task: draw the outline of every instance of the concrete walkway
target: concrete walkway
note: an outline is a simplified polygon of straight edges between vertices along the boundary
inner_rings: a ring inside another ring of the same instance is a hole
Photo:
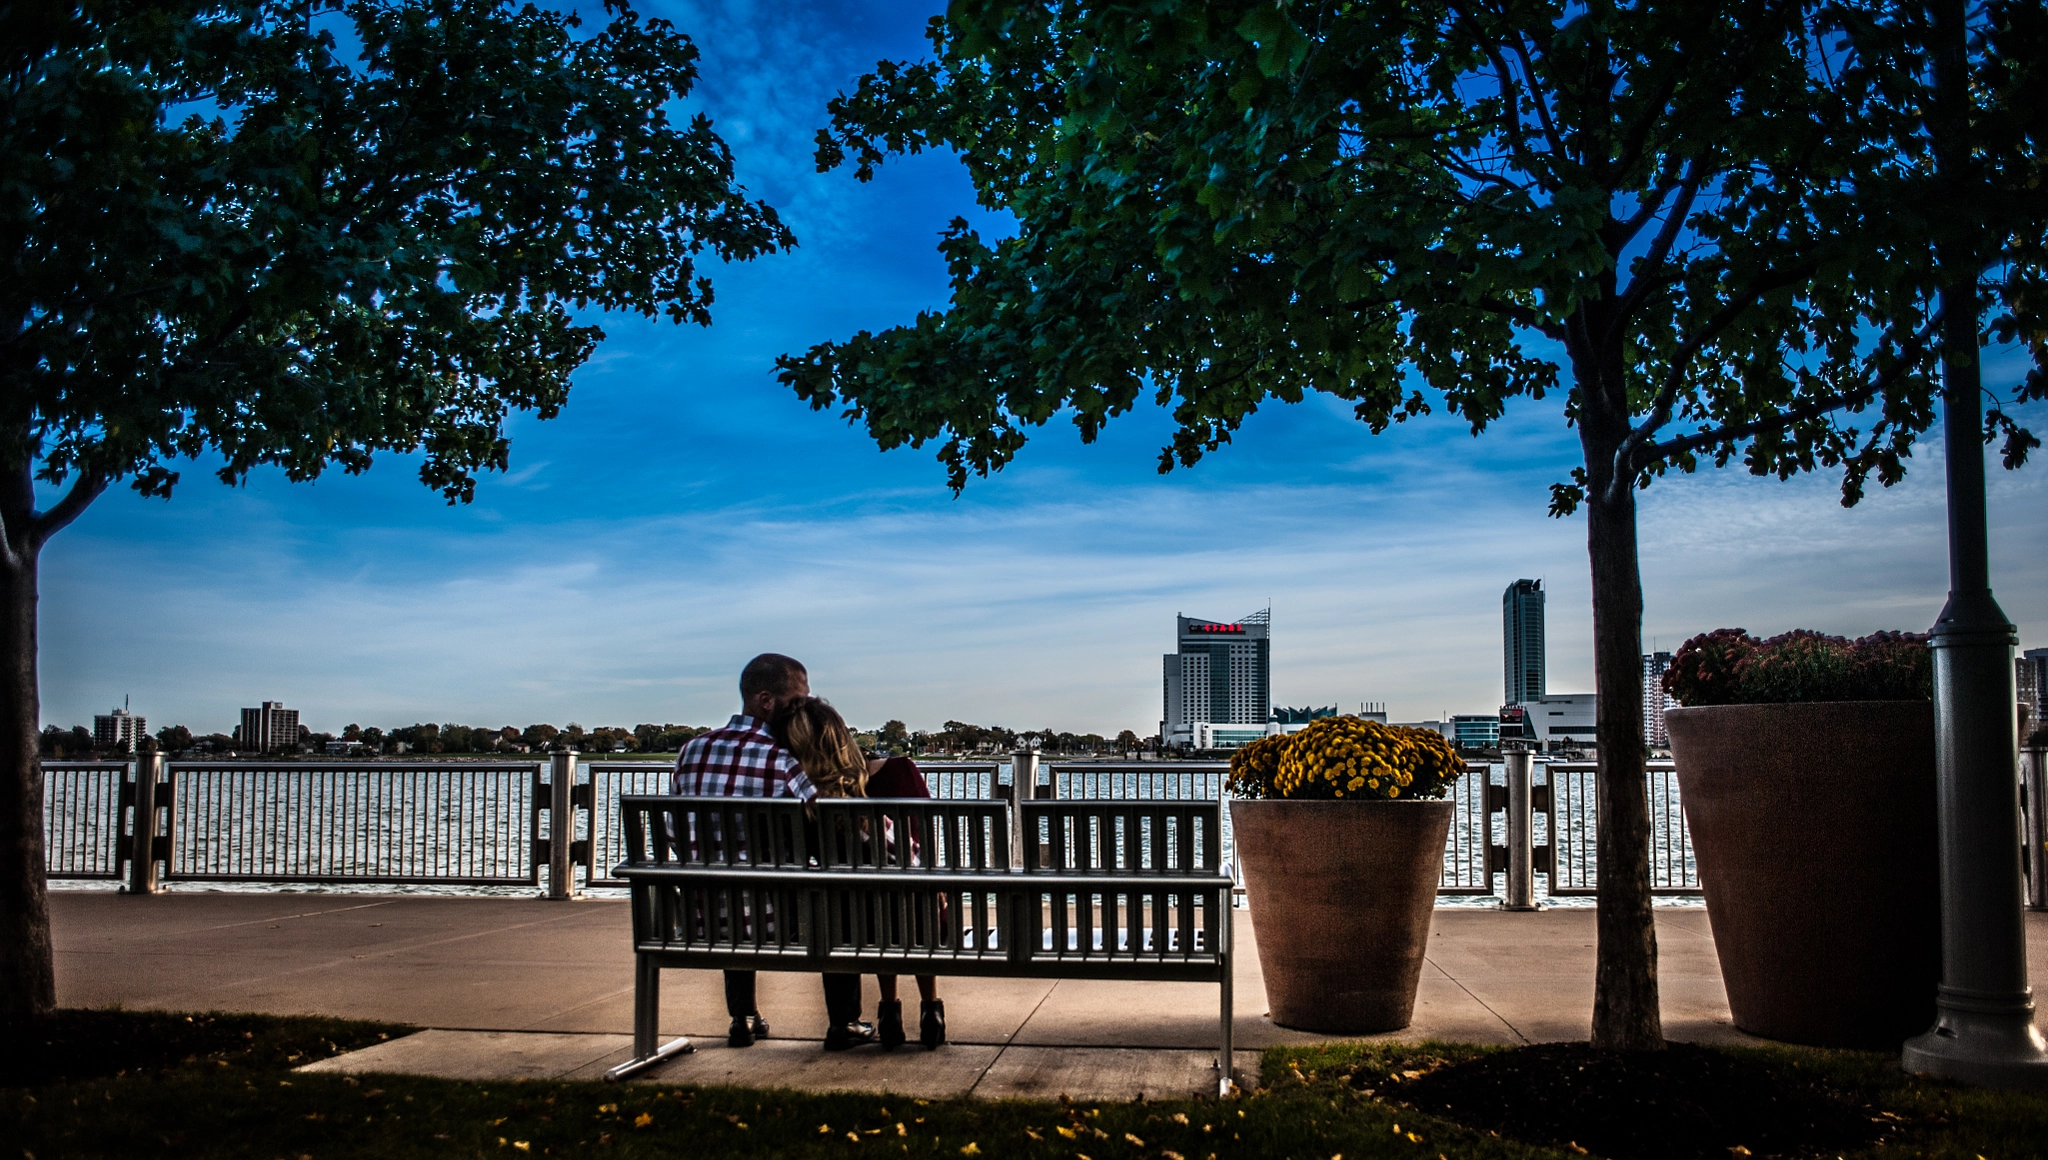
[[[323,1070],[398,1071],[483,1079],[594,1077],[630,1053],[632,978],[628,915],[621,900],[551,903],[530,899],[182,892],[151,897],[65,890],[51,895],[60,1005],[325,1015],[416,1024],[431,1030],[319,1065]],[[1213,1090],[1217,989],[1198,984],[942,979],[952,1045],[940,1052],[863,1050],[828,1056],[817,1048],[826,1020],[816,975],[762,973],[759,998],[776,1038],[741,1052],[725,1048],[722,982],[717,972],[664,972],[662,1032],[692,1036],[702,1049],[647,1073],[655,1081],[997,1097],[1058,1094],[1107,1099]],[[1376,1039],[1444,1039],[1507,1045],[1585,1037],[1593,995],[1594,915],[1590,909],[1558,909],[1529,914],[1439,908],[1412,1026]],[[1673,1040],[1754,1042],[1731,1025],[1705,911],[1661,908],[1657,913],[1665,1030]],[[1265,1046],[1326,1040],[1267,1020],[1252,916],[1238,911],[1235,1037],[1242,1071]],[[2036,990],[2048,989],[2048,914],[2028,914],[2030,960]],[[878,995],[868,979],[865,1006],[871,1012]]]

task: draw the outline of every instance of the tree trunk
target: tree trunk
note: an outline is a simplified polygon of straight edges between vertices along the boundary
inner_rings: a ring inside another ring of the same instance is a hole
[[[54,970],[46,887],[42,774],[39,755],[39,697],[37,681],[37,571],[40,547],[27,510],[5,511],[5,546],[0,548],[0,1026],[16,1026],[49,1015],[54,1007]]]
[[[1612,1050],[1662,1050],[1663,1045],[1649,868],[1650,820],[1647,796],[1640,633],[1643,608],[1635,510],[1635,473],[1615,457],[1631,428],[1621,348],[1617,340],[1610,349],[1574,352],[1574,375],[1580,386],[1580,428],[1585,460],[1594,639],[1598,768],[1596,779],[1598,895],[1596,984],[1591,1045]],[[1581,334],[1616,333],[1604,317],[1592,312]]]

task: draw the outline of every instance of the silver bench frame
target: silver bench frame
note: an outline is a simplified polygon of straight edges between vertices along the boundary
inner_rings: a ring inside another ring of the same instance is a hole
[[[820,799],[807,806],[789,799],[623,795],[619,802],[627,856],[612,872],[630,886],[635,958],[634,1058],[605,1074],[618,1080],[693,1048],[685,1038],[658,1045],[660,971],[665,968],[1208,982],[1219,985],[1218,1091],[1232,1091],[1232,876],[1221,858],[1222,803],[1191,801],[974,801],[919,799]]]

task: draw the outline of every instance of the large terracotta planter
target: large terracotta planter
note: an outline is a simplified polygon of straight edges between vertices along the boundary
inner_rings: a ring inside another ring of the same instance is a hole
[[[1456,806],[1450,801],[1326,801],[1240,800],[1231,803],[1235,847],[1244,877],[1271,1016],[1276,1024],[1318,1032],[1365,1033],[1400,1029],[1410,1023],[1424,957],[1446,838]]]
[[[1904,1039],[1931,1027],[1940,968],[1939,899],[1933,711],[1929,702],[1845,702],[1679,708],[1666,715],[1681,793],[1734,1023],[1754,1035],[1799,1043],[1895,1050]]]

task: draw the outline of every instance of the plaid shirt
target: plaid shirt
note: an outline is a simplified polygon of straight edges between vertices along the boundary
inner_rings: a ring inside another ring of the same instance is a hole
[[[733,716],[727,725],[694,738],[681,750],[671,782],[671,792],[678,795],[772,797],[791,796],[807,802],[816,796],[816,790],[791,754],[778,745],[763,722],[743,714]]]

